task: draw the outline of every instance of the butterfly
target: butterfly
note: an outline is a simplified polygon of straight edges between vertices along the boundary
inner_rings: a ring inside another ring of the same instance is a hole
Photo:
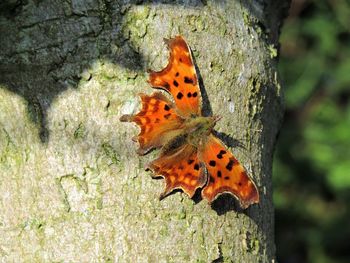
[[[259,194],[256,186],[243,167],[225,145],[212,132],[214,125],[220,118],[216,116],[207,117],[202,115],[201,110],[202,100],[196,70],[194,65],[190,48],[182,36],[177,36],[171,39],[164,39],[170,52],[169,62],[165,68],[158,72],[149,70],[149,84],[156,89],[161,89],[172,96],[172,100],[159,90],[150,95],[140,94],[142,105],[141,111],[134,115],[124,115],[119,119],[124,122],[135,122],[141,129],[140,134],[132,139],[139,143],[138,155],[144,155],[156,148],[161,148],[159,157],[148,164],[146,169],[153,171],[153,177],[163,177],[165,181],[165,189],[160,198],[161,199],[167,196],[175,189],[182,189],[189,197],[193,197],[197,189],[201,189],[202,197],[210,203],[223,193],[229,193],[238,199],[242,208],[246,208],[252,204],[259,202]]]

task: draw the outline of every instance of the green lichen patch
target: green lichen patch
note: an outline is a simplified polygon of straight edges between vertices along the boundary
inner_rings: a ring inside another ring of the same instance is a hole
[[[79,123],[78,127],[75,130],[73,135],[74,139],[80,139],[84,138],[84,137],[86,133],[86,129],[83,123]]]
[[[64,198],[63,202],[67,207],[67,212],[76,212],[78,211],[83,212],[87,210],[88,206],[86,202],[86,196],[88,189],[86,180],[80,178],[73,174],[69,174],[63,176],[59,178],[57,182],[60,188]]]
[[[269,53],[271,59],[272,59],[278,56],[278,51],[276,47],[272,44],[271,44],[267,46]]]
[[[45,221],[43,219],[37,218],[29,218],[21,224],[21,228],[24,230],[35,230],[42,231],[45,225]]]
[[[197,31],[200,32],[206,30],[207,26],[207,22],[205,18],[205,16],[199,15],[188,15],[186,18],[187,23],[189,27],[189,30],[193,32]]]
[[[120,159],[119,155],[115,149],[108,143],[106,142],[101,145],[101,147],[105,156],[111,161],[111,165],[112,164],[118,165],[120,163]]]
[[[249,114],[253,119],[257,117],[261,112],[263,108],[263,101],[266,95],[264,94],[264,90],[265,86],[261,81],[259,77],[257,77],[251,79],[248,85],[250,86],[249,107]]]
[[[138,77],[144,78],[144,76],[136,70],[135,69],[127,68],[119,64],[112,63],[108,61],[100,61],[99,65],[95,74],[96,74],[96,78],[101,84],[106,85],[110,84],[112,81],[116,81],[116,84],[121,86],[130,85],[135,85],[139,82],[141,82]],[[134,63],[132,58],[131,57],[130,62],[130,63]],[[135,65],[135,68],[138,68],[139,65]]]
[[[125,39],[130,39],[133,44],[139,43],[138,39],[143,38],[147,33],[147,28],[150,21],[148,18],[149,18],[151,8],[147,6],[135,6],[124,16],[123,33]]]
[[[63,198],[63,202],[66,207],[67,212],[80,212],[85,213],[89,211],[91,212],[96,209],[101,210],[103,206],[102,182],[100,173],[98,169],[90,167],[84,167],[83,173],[79,176],[73,174],[69,174],[62,176],[56,180],[57,185],[59,188]]]
[[[14,152],[16,156],[18,154],[18,150],[6,129],[3,127],[1,131],[0,129],[0,139],[2,143],[0,146],[0,162],[1,166],[6,165],[7,161],[8,163],[8,158],[14,157],[13,154]]]
[[[248,231],[247,231],[242,234],[242,247],[248,252],[254,255],[256,255],[259,253],[260,247],[260,243],[258,239],[254,237],[252,233]]]
[[[258,36],[263,37],[267,39],[268,37],[267,33],[265,32],[269,30],[267,29],[266,29],[263,23],[256,17],[251,14],[253,13],[246,11],[248,10],[244,10],[242,15],[243,17],[243,21],[246,26],[247,30],[249,31],[253,29],[257,34]]]

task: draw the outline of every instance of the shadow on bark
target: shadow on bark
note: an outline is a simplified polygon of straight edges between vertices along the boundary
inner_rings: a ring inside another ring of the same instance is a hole
[[[87,8],[86,13],[70,10],[70,15],[62,14],[68,11],[57,6],[56,14],[51,14],[54,18],[41,21],[33,21],[40,18],[40,9],[50,11],[51,6],[39,3],[16,2],[12,5],[6,2],[1,4],[0,33],[8,36],[0,41],[3,48],[0,52],[1,59],[0,70],[0,83],[12,92],[21,96],[28,102],[28,112],[31,120],[40,126],[40,138],[43,143],[49,140],[49,132],[47,126],[47,112],[53,100],[61,93],[70,87],[77,88],[83,72],[90,67],[98,59],[104,59],[128,69],[140,71],[145,63],[143,57],[123,34],[124,21],[122,14],[112,14],[119,8],[128,8],[124,6],[105,7],[106,12],[100,12],[101,6]],[[117,54],[112,54],[110,47],[111,42],[119,48]]]
[[[43,143],[49,141],[49,133],[47,125],[47,111],[55,98],[70,87],[77,88],[83,72],[91,66],[96,59],[104,59],[125,68],[142,72],[148,63],[143,56],[125,35],[122,29],[126,26],[124,16],[132,5],[180,5],[191,8],[200,8],[207,4],[206,0],[196,0],[183,2],[171,0],[163,1],[140,1],[136,0],[113,3],[104,1],[94,5],[88,3],[84,6],[65,6],[64,4],[52,7],[55,3],[35,1],[6,1],[0,3],[0,34],[5,37],[0,40],[1,49],[0,54],[0,83],[12,92],[21,96],[27,101],[29,115],[32,121],[40,127],[39,137]],[[204,115],[211,115],[212,113],[206,92],[202,90],[204,110]],[[245,1],[240,1],[243,6],[253,12],[258,9]],[[116,45],[119,49],[116,55],[111,53],[110,44]],[[76,27],[83,30],[77,34],[70,32],[70,27]],[[226,0],[217,0],[214,4],[225,6]],[[202,78],[199,77],[200,84],[203,84]],[[41,13],[47,13],[44,18]],[[52,14],[53,9],[56,13]]]

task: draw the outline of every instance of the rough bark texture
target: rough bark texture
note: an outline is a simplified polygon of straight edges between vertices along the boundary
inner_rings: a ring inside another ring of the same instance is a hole
[[[282,114],[281,92],[276,70],[278,29],[285,5],[284,1],[160,1],[60,0],[4,0],[0,5],[0,247],[1,262],[273,262],[275,252],[274,243],[271,171],[273,149]],[[162,39],[182,34],[191,46],[202,78],[206,112],[224,116],[215,129],[253,176],[260,190],[261,202],[245,211],[239,209],[235,200],[228,196],[222,196],[211,206],[197,198],[196,203],[179,191],[162,201],[157,200],[165,182],[161,180],[152,180],[143,167],[155,154],[141,158],[137,156],[131,139],[137,132],[137,127],[117,121],[121,114],[137,111],[139,100],[136,93],[152,91],[146,82],[148,68],[159,70],[166,64],[168,54]]]

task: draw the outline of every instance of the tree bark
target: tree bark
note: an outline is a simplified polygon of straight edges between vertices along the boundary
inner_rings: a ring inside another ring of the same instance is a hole
[[[90,0],[46,1],[34,0],[22,1],[6,0],[0,4],[0,172],[0,261],[75,262],[273,262],[275,253],[271,177],[272,157],[276,135],[280,126],[283,107],[281,92],[276,66],[278,53],[278,38],[281,21],[288,1],[130,1]],[[147,83],[147,69],[159,70],[167,63],[168,53],[162,39],[183,35],[192,49],[201,78],[206,114],[214,113],[223,117],[216,127],[218,134],[252,175],[260,191],[261,202],[242,212],[232,197],[224,195],[217,199],[212,206],[198,197],[192,200],[179,191],[161,201],[157,199],[163,188],[164,180],[152,180],[142,167],[155,156],[156,152],[144,157],[137,156],[131,138],[138,133],[137,127],[118,122],[120,114],[138,111],[138,92],[152,93]]]

